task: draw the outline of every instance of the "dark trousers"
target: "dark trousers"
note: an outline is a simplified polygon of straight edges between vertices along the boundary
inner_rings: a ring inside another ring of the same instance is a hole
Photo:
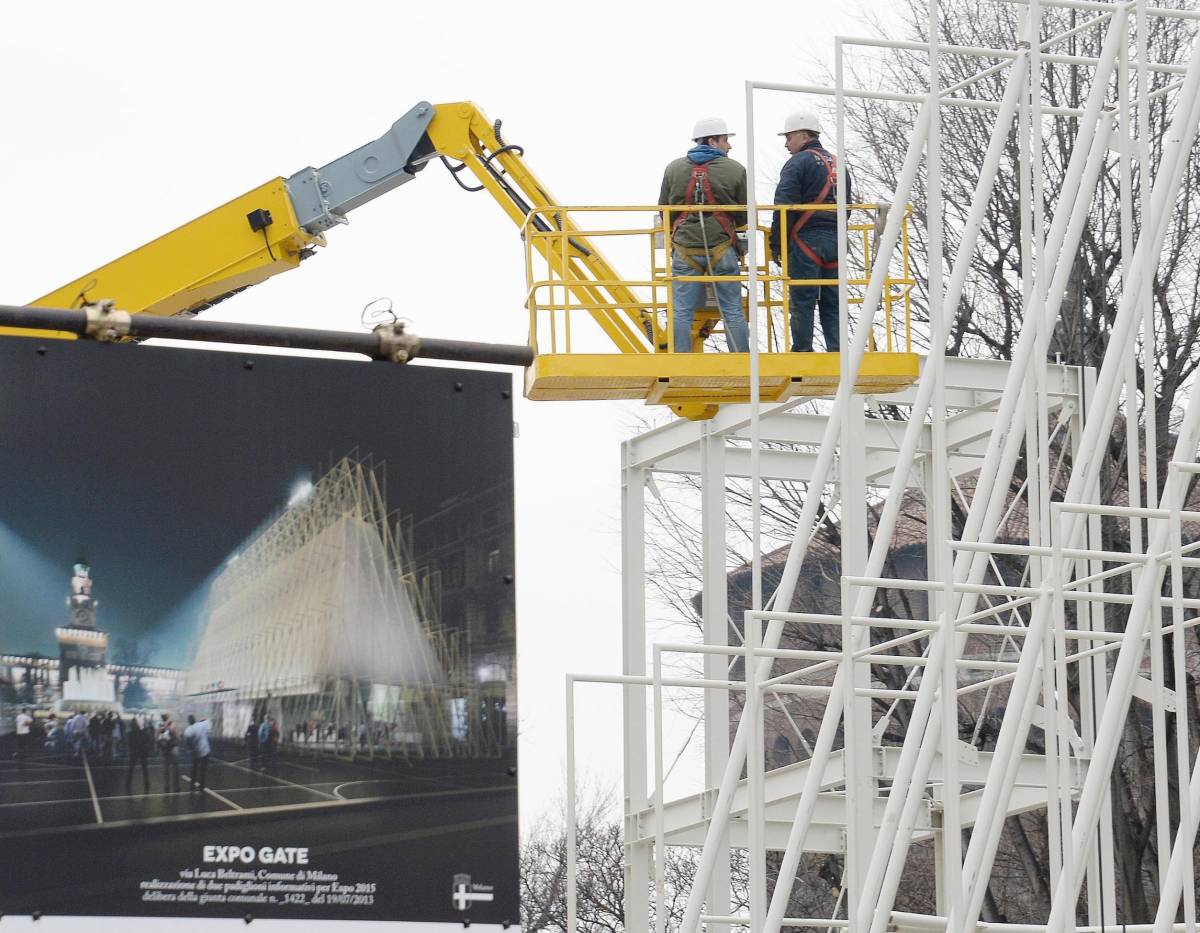
[[[17,734],[17,749],[16,753],[17,757],[23,759],[27,757],[30,744],[31,734]]]
[[[814,322],[814,310],[819,310],[826,352],[839,351],[839,290],[836,284],[820,285],[796,285],[789,288],[791,352],[804,352],[813,350]],[[788,276],[792,279],[836,279],[839,272],[838,268],[823,269],[793,242],[790,246]],[[804,227],[798,235],[823,262],[837,262],[837,230],[831,227]]]
[[[133,778],[135,767],[140,760],[144,784],[148,792],[150,784],[148,773],[148,756],[145,751],[131,750],[130,755],[126,779],[126,783],[130,784]]]
[[[205,787],[209,756],[207,755],[201,756],[193,753],[191,767],[191,784],[193,790],[203,791]]]
[[[164,773],[164,791],[180,791],[180,777],[178,757],[178,751],[175,749],[163,750],[162,756]]]

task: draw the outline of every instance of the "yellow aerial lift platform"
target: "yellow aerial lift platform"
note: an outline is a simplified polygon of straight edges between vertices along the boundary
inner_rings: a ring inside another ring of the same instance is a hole
[[[673,213],[712,207],[569,207],[558,204],[525,164],[521,147],[503,142],[500,130],[470,101],[436,105],[421,101],[397,121],[385,135],[325,165],[275,179],[30,303],[39,308],[115,307],[123,312],[162,315],[194,314],[276,274],[298,266],[353,209],[413,179],[431,160],[440,158],[463,188],[488,191],[521,231],[524,242],[532,362],[526,367],[525,392],[530,399],[644,399],[651,404],[668,404],[682,417],[710,418],[721,404],[749,399],[748,354],[673,352],[670,260],[666,248]],[[760,355],[760,391],[764,400],[781,400],[797,395],[832,395],[839,381],[839,354],[787,352],[775,332],[787,333],[786,315],[787,267],[772,273],[768,255],[757,272],[758,301],[766,324],[767,349]],[[914,283],[909,274],[906,215],[899,269],[890,271],[879,320],[873,321],[871,346],[855,379],[859,391],[876,394],[897,391],[916,380],[920,362],[909,346],[909,293]],[[618,238],[649,255],[649,276],[636,280],[623,279],[595,245],[601,238]],[[866,284],[876,223],[851,224],[851,254],[863,272],[842,281],[851,290]],[[580,312],[594,319],[617,353],[580,352],[571,325]],[[713,301],[697,312],[692,336],[695,351],[720,319]],[[0,328],[0,332],[70,338],[68,333]],[[654,216],[652,224],[624,220],[633,213]],[[712,276],[688,276],[691,281],[716,281]],[[865,211],[878,211],[878,205],[853,205]],[[754,222],[749,236],[766,232]],[[466,169],[477,184],[461,181]]]

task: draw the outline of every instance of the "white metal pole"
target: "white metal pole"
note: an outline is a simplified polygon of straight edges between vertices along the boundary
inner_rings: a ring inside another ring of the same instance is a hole
[[[749,866],[749,908],[751,929],[762,929],[766,907],[766,874],[764,809],[765,805],[764,774],[763,693],[760,683],[761,675],[770,671],[760,671],[758,651],[761,638],[761,620],[748,614],[744,615],[746,699],[742,718],[750,722],[752,732],[746,772],[748,796],[747,820],[748,838],[747,855]],[[766,660],[761,667],[766,668],[770,662]]]
[[[754,610],[762,609],[761,522],[761,412],[760,361],[758,338],[759,310],[757,268],[757,219],[758,205],[755,175],[753,85],[747,81],[746,88],[747,159],[748,233],[748,265],[747,278],[749,295],[748,300],[750,339],[749,343],[750,445],[752,577],[751,605]]]
[[[663,695],[662,646],[655,644],[652,657],[653,731],[654,798],[653,802],[655,835],[654,850],[654,885],[655,897],[654,926],[656,933],[665,933],[667,916],[665,891],[666,883],[666,856],[664,804],[663,725]]]
[[[866,570],[868,576],[878,575],[883,568],[908,482],[908,477],[937,382],[936,368],[944,366],[944,357],[935,354],[927,360],[896,460],[896,466],[878,523]],[[950,317],[955,313],[970,267],[970,260],[982,223],[1018,99],[1018,88],[1010,83],[994,127],[958,250],[947,294],[944,313]],[[802,843],[819,783],[810,779],[813,787],[811,793],[807,784],[791,829],[779,873],[780,879],[788,879],[787,884],[777,884],[768,916],[767,931],[777,933],[789,900],[791,880],[798,866]],[[878,886],[884,865],[877,863],[878,851],[868,869],[862,892],[863,910],[873,906],[867,903]],[[902,791],[894,803],[890,795],[879,837],[885,839],[899,819]],[[874,591],[864,588],[859,593],[854,612],[860,616],[869,610]],[[1027,56],[1022,53],[1014,63],[1014,82],[1020,83],[1028,62]],[[822,727],[831,745],[837,719],[827,711]],[[893,793],[897,786],[898,774],[893,782]],[[910,752],[915,760],[916,743]],[[819,734],[818,748],[823,747]]]
[[[1123,153],[1126,169],[1122,176],[1122,243],[1123,255],[1131,255],[1133,222],[1131,172],[1128,166],[1130,142],[1136,137],[1139,165],[1139,200],[1143,229],[1148,225],[1149,131],[1150,86],[1147,65],[1148,46],[1144,0],[1136,2],[1136,36],[1138,91],[1137,126],[1122,133]],[[1146,502],[1151,503],[1158,501],[1157,425],[1155,332],[1152,295],[1153,275],[1146,275],[1141,282],[1143,398],[1142,409],[1145,435],[1144,464],[1131,449],[1130,505],[1136,505],[1133,494],[1141,489],[1143,465],[1145,472]],[[1152,705],[1152,737],[1159,878],[1166,873],[1170,850],[1170,814],[1166,717],[1164,709],[1165,678],[1161,611],[1153,615],[1151,642],[1151,677],[1155,701]],[[1129,377],[1126,388],[1127,407],[1126,420],[1137,440],[1137,379]],[[1131,341],[1129,347],[1129,369],[1135,375],[1138,358],[1136,343]],[[1140,522],[1130,522],[1131,532],[1136,525],[1140,535]],[[1131,548],[1140,551],[1139,539]],[[1127,92],[1127,77],[1121,88]],[[1181,804],[1186,795],[1180,792]]]
[[[622,499],[621,514],[622,548],[622,673],[627,676],[646,676],[644,509],[645,469],[630,466],[631,447],[627,441],[622,449]],[[623,688],[624,803],[627,827],[630,816],[648,807],[647,762],[646,694],[643,687],[628,685]],[[630,929],[648,930],[650,926],[647,893],[649,887],[651,851],[646,844],[633,844],[626,838],[624,906],[626,922]]]
[[[1148,503],[1158,500],[1157,399],[1156,334],[1154,325],[1153,276],[1146,276],[1142,283],[1143,340],[1142,345],[1142,364],[1144,373],[1143,406],[1145,420],[1146,484]],[[1139,197],[1142,229],[1151,225],[1149,183],[1151,159],[1149,113],[1152,105],[1150,79],[1148,69],[1148,40],[1147,9],[1145,0],[1136,0],[1136,37],[1138,85],[1137,132],[1137,154],[1139,165]]]
[[[846,411],[853,380],[841,379],[824,434],[797,529],[775,596],[774,607],[784,612],[789,608],[821,499],[821,492],[829,475],[837,443],[840,413]],[[748,726],[743,719],[738,725],[731,748],[729,760],[719,788],[681,928],[682,933],[698,933],[704,891],[710,881],[719,841],[725,832],[732,796],[745,761],[748,738]],[[898,242],[903,211],[895,211],[889,215],[860,312],[865,317],[871,317],[879,305],[887,275],[887,258],[892,255]],[[929,108],[923,108],[918,117],[897,187],[897,203],[908,203],[927,133]],[[815,807],[815,794],[820,781],[819,763],[827,759],[832,743],[834,729],[827,730],[823,721],[801,805],[807,797]],[[854,335],[849,372],[857,373],[865,348],[869,328],[859,328]],[[772,620],[763,641],[764,648],[777,648],[783,624]],[[821,737],[827,735],[823,748]],[[806,791],[812,785],[812,794]]]
[[[993,129],[953,268],[944,303],[944,330],[955,314],[970,267],[972,257],[1019,97],[1020,86],[1028,65],[1028,56],[1022,53],[1014,63],[1002,108]],[[876,848],[862,895],[863,910],[877,902],[877,895],[891,847],[882,843],[894,834],[920,742],[905,743],[898,769],[893,781],[879,835],[881,842]],[[897,472],[908,469],[912,456],[904,457],[910,446],[910,435],[920,424],[938,385],[944,385],[944,354],[930,354],[897,463]],[[877,573],[890,542],[894,522],[887,524],[881,519],[872,553],[873,559],[878,551],[880,559],[869,564],[868,573]],[[894,484],[885,501],[884,518],[898,513],[904,492]],[[935,644],[930,651],[931,664],[936,654],[941,649]],[[861,599],[856,611],[865,609]]]
[[[1033,356],[1039,315],[1030,312],[1015,351],[997,417],[997,430],[992,434],[972,505],[963,534],[963,540],[978,540],[984,524],[985,510],[991,512],[1006,491],[1006,486],[998,482],[999,477],[1009,475],[1019,440],[1013,429],[1024,394],[1023,375]],[[1094,186],[1103,150],[1103,144],[1096,144],[1085,150],[1078,146],[1073,154],[1063,189],[1062,202],[1074,203],[1081,189],[1090,192]],[[1054,256],[1066,248],[1073,252],[1083,224],[1068,225],[1069,213],[1060,209],[1051,228],[1047,253]],[[1083,131],[1092,132],[1100,117],[1100,96],[1094,95],[1083,123]],[[982,573],[986,560],[971,563],[971,574]],[[1057,313],[1058,301],[1052,299],[1045,310],[1046,315]],[[920,732],[919,728],[910,731],[908,741],[919,741]],[[919,793],[921,789],[916,783],[909,785],[909,793]],[[1090,179],[1090,185],[1081,185],[1085,175]],[[971,885],[969,869],[964,882]],[[977,832],[971,839],[974,846],[977,842]],[[924,741],[934,741],[927,733]],[[956,580],[965,575],[956,573]]]
[[[885,929],[901,879],[915,819],[924,798],[924,791],[938,746],[940,717],[933,702],[934,689],[919,689],[897,774],[893,776],[893,786],[900,795],[897,805],[901,814],[897,828],[891,835],[892,841],[880,894],[876,903],[872,933],[880,933]],[[983,518],[975,526],[984,530],[975,534],[971,540],[991,541],[1005,510],[1007,487],[995,484]],[[1009,430],[1000,454],[999,475],[1010,477],[1021,449],[1021,435]],[[958,633],[954,644],[946,644],[936,635],[929,656],[930,664],[939,664],[942,651],[958,651],[965,637]],[[970,582],[980,577],[987,566],[987,560],[975,560],[966,570],[956,561],[956,583],[965,576]],[[969,613],[975,597],[956,593],[960,612]],[[1018,392],[1018,408],[1023,406],[1028,387],[1022,386]],[[915,725],[925,720],[929,721],[922,737]],[[914,761],[907,772],[900,772],[907,759]],[[967,528],[971,528],[973,516],[969,512]],[[889,796],[889,812],[893,802]]]
[[[1156,614],[1151,637],[1151,683],[1156,700],[1151,704],[1153,785],[1155,801],[1155,827],[1159,877],[1165,873],[1170,851],[1170,811],[1167,772],[1166,724],[1162,701],[1164,685],[1161,614]],[[1149,484],[1151,451],[1147,448],[1143,459],[1139,436],[1137,386],[1138,349],[1135,339],[1129,341],[1125,349],[1125,395],[1126,479],[1129,505],[1134,508],[1142,506],[1143,464],[1147,470],[1146,503],[1154,503],[1157,499]],[[1127,44],[1122,47],[1120,78],[1118,82],[1120,114],[1120,219],[1122,256],[1131,256],[1133,252],[1133,221],[1130,149],[1133,139],[1133,129],[1129,118]],[[1144,552],[1143,527],[1140,518],[1129,521],[1130,552]],[[1153,432],[1151,397],[1147,391],[1143,408],[1147,421],[1147,432]],[[1143,330],[1153,331],[1152,319],[1147,323],[1147,309],[1142,307]],[[1131,575],[1131,585],[1135,589],[1141,571],[1135,568]],[[1139,113],[1143,113],[1147,102],[1143,95],[1139,103]],[[1138,74],[1145,75],[1144,62],[1138,62]],[[1144,95],[1148,88],[1139,84],[1139,93]]]
[[[860,665],[856,664],[855,649],[858,644],[849,609],[853,588],[843,576],[840,592],[842,609],[840,679],[842,687],[841,706],[844,711],[843,740],[843,764],[845,780],[843,800],[845,821],[843,865],[843,883],[848,889],[846,900],[848,931],[855,933],[863,929],[863,915],[857,908],[855,898],[860,882],[856,864],[864,854],[859,851],[863,835],[870,832],[869,810],[866,828],[859,807],[872,805],[872,801],[861,799],[860,791],[863,778],[860,771],[857,747],[863,740],[860,731],[861,718],[856,708],[859,702],[856,692]]]
[[[1087,851],[1098,806],[1095,775],[1107,778],[1114,761],[1119,738],[1108,734],[1127,713],[1133,685],[1144,653],[1143,639],[1151,613],[1158,609],[1158,589],[1164,568],[1157,562],[1144,568],[1112,678],[1110,703],[1103,720],[1091,767],[1080,800],[1074,842],[1079,851]],[[1195,828],[1194,818],[1190,827],[1181,826],[1161,889],[1156,925],[1169,929],[1176,913],[1182,889],[1182,858],[1191,859]],[[1200,436],[1200,402],[1193,396],[1188,400],[1173,459],[1182,463],[1194,463]],[[1160,507],[1168,511],[1182,508],[1187,487],[1186,474],[1172,470],[1163,491]],[[1153,530],[1148,553],[1164,553],[1169,543],[1170,529],[1161,524]],[[1055,899],[1050,922],[1068,911],[1072,892],[1064,889]],[[1200,769],[1193,774],[1190,791],[1192,809],[1200,802]]]
[[[865,491],[865,400],[854,387],[861,356],[853,356],[849,332],[850,303],[845,273],[848,260],[848,176],[845,163],[844,43],[841,37],[835,38],[835,109],[836,149],[843,159],[843,169],[837,173],[836,204],[839,290],[840,370],[842,383],[848,383],[848,396],[841,424],[838,454],[838,491],[841,503],[840,519],[841,571],[843,576],[863,573],[867,559],[867,517]],[[868,628],[853,628],[849,623],[851,610],[850,587],[843,586],[841,608],[843,616],[843,656],[850,652],[849,665],[844,659],[839,669],[849,692],[843,700],[845,791],[848,810],[844,879],[849,931],[860,931],[870,916],[857,913],[854,895],[861,887],[872,842],[874,783],[871,766],[871,700],[860,691],[870,687],[870,664],[853,662],[853,651],[870,644]],[[855,330],[855,345],[870,341],[876,303],[865,302]],[[936,99],[932,99],[929,114],[931,129],[937,112]],[[880,271],[886,272],[892,253],[885,252]]]
[[[1169,529],[1171,548],[1171,580],[1173,635],[1173,667],[1176,698],[1176,762],[1179,792],[1179,826],[1176,844],[1186,837],[1187,827],[1194,827],[1191,794],[1183,790],[1182,776],[1188,773],[1190,762],[1190,733],[1187,672],[1186,667],[1186,631],[1184,627],[1182,544],[1182,528],[1179,513],[1175,511],[1170,520]],[[1186,933],[1195,933],[1196,923],[1195,860],[1184,857],[1182,894],[1184,906],[1184,920]],[[1179,468],[1174,462],[1168,466],[1169,474]],[[1170,873],[1169,862],[1166,871],[1159,875],[1165,879]]]
[[[1127,623],[1126,632],[1110,684],[1110,693],[1077,810],[1072,843],[1077,857],[1086,857],[1119,742],[1121,721],[1126,716],[1150,612],[1158,607],[1158,595],[1153,587],[1161,580],[1162,566],[1144,570]],[[1173,203],[1188,164],[1188,154],[1195,139],[1200,112],[1200,33],[1196,36],[1188,71],[1180,96],[1183,106],[1170,126],[1163,149],[1162,166],[1151,197],[1153,227],[1143,226],[1133,260],[1130,286],[1124,290],[1110,339],[1110,348],[1123,348],[1132,330],[1134,310],[1138,303],[1141,276],[1153,274],[1166,232],[1166,206]],[[1092,420],[1090,424],[1111,423],[1115,400],[1112,369],[1118,365],[1119,351],[1106,353],[1094,408],[1103,411],[1103,417]],[[1174,459],[1185,462],[1194,460],[1196,449],[1196,422],[1200,421],[1200,407],[1190,398]],[[1059,925],[1077,893],[1059,889],[1052,908],[1051,926]],[[1177,482],[1164,489],[1160,508],[1180,508]],[[1154,530],[1149,553],[1162,553],[1168,530],[1162,523]],[[1067,502],[1075,501],[1068,487]]]
[[[726,561],[726,512],[725,437],[712,429],[712,422],[703,422],[701,430],[701,512],[703,551],[703,572],[702,619],[705,645],[724,647],[728,644],[729,622]],[[704,733],[705,787],[716,786],[725,768],[729,753],[729,694],[728,690],[708,689],[704,691]],[[709,914],[726,916],[731,912],[729,849],[726,839],[720,846],[706,898]],[[705,654],[704,659],[704,677],[709,680],[722,680],[728,677],[727,659],[715,654]],[[730,929],[729,925],[709,921],[708,928],[713,933]]]
[[[948,327],[943,288],[943,254],[944,224],[942,186],[942,132],[940,107],[939,0],[929,0],[927,14],[931,119],[927,159],[928,290],[931,328],[929,354],[944,359],[932,372],[934,400],[931,416],[932,474],[926,497],[926,514],[931,541],[928,552],[935,560],[928,570],[930,580],[942,580],[943,592],[930,591],[930,617],[943,623],[940,698],[942,768],[941,863],[938,867],[948,912],[961,912],[962,831],[958,758],[958,652],[946,649],[955,644],[954,617],[950,610],[954,600],[950,481],[944,360]],[[1044,378],[1045,366],[1037,367]]]
[[[1094,147],[1076,147],[1069,165],[1059,211],[1051,228],[1046,254],[1055,257],[1064,253],[1073,254],[1083,222],[1068,226],[1074,212],[1065,209],[1065,204],[1074,204],[1079,195],[1084,168],[1089,168],[1090,184],[1083,187],[1089,201],[1099,167],[1099,155]],[[999,461],[995,449],[1005,441],[1008,433],[1003,425],[1011,424],[1016,408],[1021,375],[1031,356],[1036,337],[1036,328],[1027,325],[1019,339],[997,422],[998,430],[991,438],[977,490],[977,500],[996,483],[997,475],[996,466]],[[1081,127],[1081,136],[1086,138],[1094,133],[1103,100],[1103,85],[1111,71],[1111,60],[1115,54],[1118,37],[1111,34],[1106,40],[1107,66],[1102,65],[1098,76],[1099,88],[1093,88]],[[1051,287],[1050,299],[1043,313],[1047,318],[1056,313],[1061,296],[1057,281]],[[970,540],[977,535],[980,522],[974,521],[980,510],[973,506],[963,536],[964,540]],[[1029,314],[1026,319],[1036,324],[1040,315]],[[969,868],[965,884],[973,884]],[[978,843],[978,831],[972,838],[973,847]],[[968,866],[972,857],[968,849]]]
[[[1088,888],[1094,897],[1095,920],[1102,926],[1116,918],[1116,881],[1111,792],[1104,794],[1097,850],[1093,859],[1089,860]],[[1081,667],[1080,680],[1081,697],[1085,689],[1088,698],[1083,704],[1084,753],[1090,758],[1094,746],[1099,719],[1107,700],[1107,657],[1091,656]],[[1079,392],[1080,408],[1075,419],[1076,427],[1072,435],[1072,451],[1079,451],[1082,445],[1083,425],[1086,403],[1095,393],[1095,369],[1081,367],[1079,371]],[[1087,629],[1105,633],[1105,603],[1099,597],[1087,606]],[[1087,517],[1084,529],[1085,542],[1089,548],[1102,541],[1102,518],[1096,514]],[[1100,560],[1092,560],[1080,569],[1080,576],[1096,577],[1104,567]],[[1099,501],[1099,477],[1097,473],[1092,486],[1084,495],[1089,501]],[[1103,580],[1095,579],[1088,587],[1095,594],[1103,594]]]
[[[823,766],[829,755],[843,708],[839,688],[845,685],[836,679],[814,747],[812,761],[789,836],[768,915],[766,929],[777,933],[783,920],[804,841],[820,789]],[[932,395],[932,384],[928,378],[928,366],[919,386],[912,418],[907,426],[888,495],[876,529],[875,542],[868,559],[866,573],[871,576],[881,571],[899,512],[908,475],[922,431],[922,423]],[[861,615],[870,605],[874,591],[864,587],[859,593],[854,614]],[[879,274],[880,268],[885,269],[891,252],[881,248],[876,255],[872,276]],[[911,188],[911,173],[905,171],[901,179],[910,179],[907,190],[902,186],[896,203],[904,203]],[[785,567],[783,579],[792,588],[796,584]],[[910,147],[909,158],[920,159],[919,147],[915,157]],[[809,527],[802,516],[799,529]],[[791,592],[787,591],[787,602],[781,605],[790,604]],[[830,416],[831,424],[836,420],[836,413]],[[795,554],[794,549],[789,555],[789,564]],[[919,115],[918,126],[925,121]],[[793,573],[798,572],[798,559]]]
[[[1154,933],[1170,933],[1175,927],[1174,921],[1180,897],[1185,894],[1183,889],[1184,881],[1192,869],[1198,818],[1200,814],[1200,757],[1198,759],[1185,795],[1181,780],[1180,785],[1181,800],[1186,795],[1191,816],[1187,825],[1181,821],[1165,877],[1160,882],[1160,896],[1154,924]],[[1194,899],[1196,893],[1193,889],[1187,896]]]
[[[567,741],[566,756],[566,871],[567,933],[577,933],[577,822],[576,805],[574,721],[574,679],[569,673],[566,678],[566,737]]]
[[[1039,39],[1042,18],[1040,0],[1030,0],[1027,38],[1033,45],[1029,86],[1030,127],[1027,140],[1031,196],[1030,211],[1025,214],[1029,223],[1033,262],[1036,273],[1028,279],[1033,288],[1031,308],[1044,308],[1047,283],[1045,245],[1042,238],[1045,204],[1042,86],[1042,58]],[[1029,419],[1027,448],[1032,462],[1027,490],[1030,541],[1054,546],[1049,511],[1049,447],[1044,424],[1044,413],[1047,407],[1045,372],[1043,367],[1037,374],[1036,400],[1027,413]],[[1061,788],[1063,766],[1062,739],[1066,726],[1057,698],[1054,630],[1062,626],[1047,627],[1043,642],[1043,695],[1046,779],[1047,788]],[[1047,841],[1051,877],[1057,877],[1063,865],[1063,841],[1069,829],[1069,812],[1064,814],[1060,794],[1047,791]],[[1029,569],[1032,586],[1039,587],[1052,577],[1052,568],[1047,560],[1030,558]],[[1037,330],[1037,359],[1048,358],[1050,327],[1043,324]],[[1056,590],[1055,612],[1059,607],[1059,594]],[[1073,254],[1068,263],[1075,264]]]
[[[760,363],[758,345],[757,249],[755,231],[757,224],[757,180],[755,176],[753,86],[747,83],[748,184],[750,247],[748,276],[751,343],[750,348],[750,434],[752,581],[751,606],[754,611],[762,609],[761,490],[761,397],[759,381]],[[765,843],[762,834],[763,793],[762,706],[763,698],[757,684],[760,674],[756,657],[751,670],[753,647],[757,646],[761,633],[761,621],[745,617],[743,625],[743,635],[750,653],[746,659],[747,700],[744,715],[750,718],[750,741],[751,755],[747,768],[751,799],[749,834],[750,911],[753,923],[761,926],[766,894]],[[753,624],[753,645],[746,626]],[[786,232],[781,239],[781,249],[786,249]],[[739,723],[738,735],[742,733],[743,723]],[[693,890],[693,897],[697,892],[698,884]]]
[[[976,883],[988,872],[994,852],[994,839],[1002,826],[1010,789],[997,774],[992,774],[985,786],[965,861],[964,876],[966,913],[963,919],[964,929],[974,923],[986,886]],[[1017,706],[1030,703],[1030,686],[1040,667],[1041,644],[1048,621],[1044,605],[1040,612],[1035,610],[1011,694]],[[1078,154],[1088,153],[1080,166],[1080,181],[1073,186],[1076,192],[1088,192],[1087,197],[1080,195],[1083,205],[1089,203],[1104,156],[1111,127],[1111,118],[1105,116],[1099,129],[1083,126],[1080,133],[1091,130],[1090,146],[1077,146],[1071,161],[1074,167]],[[1046,256],[1073,256],[1083,225],[1083,210],[1069,212],[1060,206],[1047,245]],[[1003,722],[995,753],[996,760],[1008,760],[1024,742],[1024,733],[1017,734],[1019,717],[1012,717],[1012,704]],[[1043,314],[1028,314],[1022,336],[1035,334],[1037,328],[1048,325],[1049,315],[1056,314],[1061,300],[1061,293],[1053,285]],[[1081,463],[1095,464],[1098,459],[1086,449],[1082,451]],[[1056,236],[1061,220],[1066,228],[1062,236]],[[1072,482],[1083,472],[1078,464]],[[993,823],[991,831],[980,830]],[[1039,292],[1035,287],[1035,303]]]

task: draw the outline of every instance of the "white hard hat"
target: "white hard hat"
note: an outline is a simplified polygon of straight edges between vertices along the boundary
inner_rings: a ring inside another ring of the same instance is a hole
[[[706,117],[698,120],[694,125],[691,138],[697,140],[715,136],[731,136],[736,134],[729,132],[725,120],[719,117]]]
[[[817,134],[821,132],[820,118],[814,113],[802,110],[790,113],[785,120],[783,131],[777,135],[785,136],[789,133],[804,130]]]

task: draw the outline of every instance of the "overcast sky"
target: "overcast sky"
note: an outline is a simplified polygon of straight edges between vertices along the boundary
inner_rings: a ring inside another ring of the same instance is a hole
[[[0,163],[5,181],[4,223],[0,226],[0,302],[26,302],[271,178],[324,163],[380,135],[415,102],[472,99],[492,118],[503,118],[505,139],[523,145],[529,165],[563,204],[646,204],[655,201],[664,164],[685,151],[694,119],[719,113],[738,130],[745,124],[743,80],[808,81],[832,55],[832,35],[867,32],[846,4],[792,3],[418,4],[81,3],[11,5],[0,38]],[[518,398],[516,454],[523,821],[527,824],[561,791],[565,671],[619,672],[619,444],[649,410],[634,403],[530,403]],[[415,181],[355,213],[312,261],[228,301],[211,314],[233,319],[353,330],[367,301],[386,295],[419,335],[519,343],[525,340],[523,251],[514,227],[487,195],[463,193],[437,163]],[[619,722],[614,688],[591,688],[581,709],[581,765],[616,787],[619,780]],[[826,103],[763,93],[758,117],[759,198],[769,202],[782,151],[776,125],[788,109]],[[104,400],[113,417],[131,417],[133,399]],[[732,157],[745,159],[745,134],[736,137]]]

